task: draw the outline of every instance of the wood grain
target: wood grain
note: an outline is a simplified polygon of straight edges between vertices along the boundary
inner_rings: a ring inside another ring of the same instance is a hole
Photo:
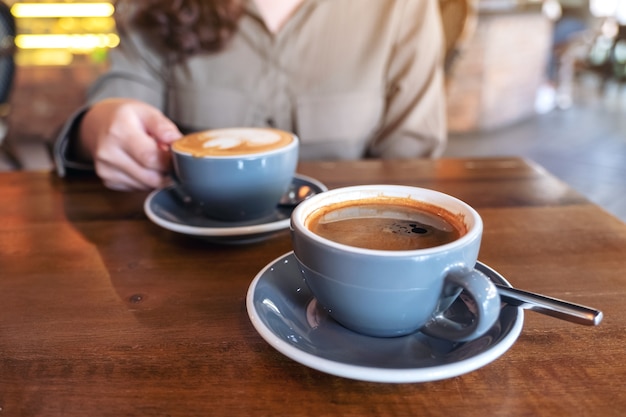
[[[515,158],[479,159],[334,162],[302,162],[298,172],[315,177],[333,188],[354,184],[389,183],[429,187],[455,195],[477,208],[486,223],[480,258],[519,287],[603,309],[606,317],[599,327],[583,327],[527,311],[522,335],[511,349],[491,364],[468,374],[442,381],[418,384],[384,384],[361,382],[327,375],[294,362],[274,350],[256,332],[247,318],[244,299],[250,281],[263,266],[292,248],[287,231],[253,245],[222,246],[165,230],[148,221],[142,210],[146,193],[123,193],[106,190],[94,177],[59,179],[49,173],[0,173],[0,296],[0,414],[8,416],[193,416],[197,415],[260,416],[392,416],[622,416],[626,411],[626,365],[624,359],[626,332],[623,303],[626,298],[626,226],[533,163]]]

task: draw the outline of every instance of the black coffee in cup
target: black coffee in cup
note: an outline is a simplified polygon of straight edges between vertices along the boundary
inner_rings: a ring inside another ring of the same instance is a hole
[[[361,248],[391,251],[424,249],[443,245],[455,241],[467,232],[463,219],[440,207],[410,199],[381,197],[362,200],[350,201],[329,205],[313,213],[307,218],[306,225],[315,234],[338,243]]]

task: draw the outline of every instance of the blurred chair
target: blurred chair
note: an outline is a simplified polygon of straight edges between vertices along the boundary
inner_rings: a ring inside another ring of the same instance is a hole
[[[4,150],[3,144],[9,130],[8,117],[11,109],[9,100],[15,73],[15,63],[14,59],[15,47],[14,39],[16,34],[16,30],[15,21],[8,6],[4,2],[0,2],[0,149]],[[13,159],[8,152],[7,157]]]
[[[471,37],[474,32],[477,21],[477,16],[476,9],[478,0],[439,0],[440,11],[443,25],[444,35],[444,66],[446,74],[446,78],[450,78],[455,60],[462,52],[467,42]]]
[[[598,82],[598,92],[600,96],[606,93],[610,85],[616,85],[619,89],[626,84],[626,25],[620,25],[614,18],[605,18],[598,27],[591,27],[573,36],[557,48],[555,48],[556,74],[555,80],[557,105],[563,109],[572,105],[576,81],[584,74],[596,75]]]

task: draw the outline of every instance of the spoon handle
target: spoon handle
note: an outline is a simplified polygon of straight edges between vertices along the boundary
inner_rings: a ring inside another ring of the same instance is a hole
[[[496,284],[501,299],[510,305],[517,306],[571,322],[584,325],[593,326],[598,325],[601,321],[603,317],[603,313],[598,310],[550,297],[498,284]]]

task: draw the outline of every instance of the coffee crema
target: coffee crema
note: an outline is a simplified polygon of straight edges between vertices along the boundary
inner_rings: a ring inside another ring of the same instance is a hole
[[[294,135],[288,132],[276,129],[268,128],[232,128],[230,129],[217,129],[193,133],[185,136],[176,141],[172,145],[172,150],[198,157],[215,156],[231,156],[261,153],[278,149],[286,146],[292,143],[295,139]]]
[[[310,214],[306,221],[307,228],[317,235],[338,243],[360,248],[391,251],[425,249],[442,245],[455,241],[468,232],[462,216],[456,215],[440,207],[408,198],[381,197],[361,200],[342,202],[323,207]]]

